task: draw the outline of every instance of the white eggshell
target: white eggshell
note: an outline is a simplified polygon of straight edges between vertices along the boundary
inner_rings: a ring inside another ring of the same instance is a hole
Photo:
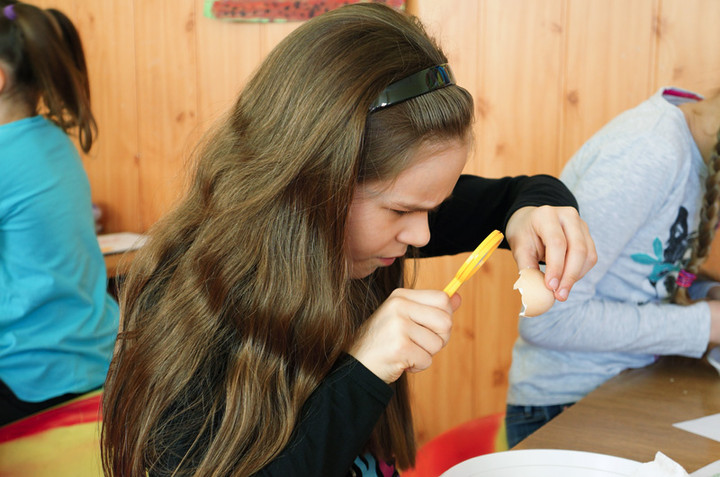
[[[519,277],[512,289],[518,289],[521,295],[521,299],[523,307],[519,316],[530,317],[534,317],[546,312],[553,306],[555,300],[554,293],[545,286],[544,279],[544,273],[538,269],[530,268],[525,268],[519,272]]]

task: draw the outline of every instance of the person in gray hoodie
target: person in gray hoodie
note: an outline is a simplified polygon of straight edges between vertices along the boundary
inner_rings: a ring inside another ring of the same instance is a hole
[[[701,266],[707,257],[718,221],[720,178],[720,94],[708,98],[677,88],[663,88],[642,104],[617,116],[585,143],[566,165],[560,177],[577,198],[581,217],[586,221],[596,245],[598,263],[576,286],[566,302],[556,302],[548,312],[533,318],[520,317],[519,336],[514,346],[507,399],[506,423],[510,448],[607,380],[626,369],[645,367],[664,354],[701,358],[711,344],[720,342],[720,301],[710,299],[718,291],[717,282],[697,280]]]

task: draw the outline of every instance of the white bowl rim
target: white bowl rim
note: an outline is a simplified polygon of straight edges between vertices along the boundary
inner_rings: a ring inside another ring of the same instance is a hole
[[[584,468],[589,470],[614,472],[608,475],[624,476],[631,475],[641,463],[637,461],[615,456],[584,451],[553,449],[523,449],[521,450],[511,450],[487,454],[472,458],[458,464],[447,470],[441,477],[467,477],[489,475],[487,472],[494,470],[511,469],[515,466],[524,473],[517,475],[528,475],[529,466],[559,466],[566,467],[570,470]]]

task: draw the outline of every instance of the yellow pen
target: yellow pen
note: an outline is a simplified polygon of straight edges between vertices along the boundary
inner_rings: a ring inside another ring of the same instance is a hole
[[[453,296],[462,284],[474,274],[484,263],[493,251],[497,248],[504,238],[503,234],[496,230],[488,235],[480,244],[459,269],[455,276],[447,286],[442,290],[449,296]]]

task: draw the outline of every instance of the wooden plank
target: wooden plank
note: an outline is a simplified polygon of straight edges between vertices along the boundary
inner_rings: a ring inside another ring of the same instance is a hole
[[[127,251],[127,252],[103,255],[106,268],[106,273],[109,278],[121,278],[129,270],[137,250]]]
[[[61,11],[65,14],[72,19],[73,17],[75,6],[75,0],[35,0],[30,3],[39,8],[55,8]]]
[[[557,130],[560,123],[561,90],[563,69],[563,41],[565,32],[562,1],[548,0],[530,2],[494,0],[485,1],[481,54],[481,74],[478,78],[478,93],[476,97],[478,117],[478,159],[473,170],[478,173],[493,177],[508,175],[544,173],[554,174],[558,172],[557,156],[558,148]]]
[[[141,216],[143,231],[157,221],[180,196],[184,188],[189,151],[195,144],[199,135],[196,127],[198,102],[197,82],[196,27],[197,20],[194,0],[143,0],[135,2],[135,30],[139,151]]]
[[[223,21],[206,17],[201,14],[205,0],[196,0],[196,10],[198,14],[197,28],[198,100],[198,119],[203,129],[222,117],[233,105],[239,92],[263,58],[259,47],[261,31],[265,26],[258,23],[243,23],[231,21]]]
[[[710,46],[720,44],[720,29],[716,27],[720,17],[720,3],[716,0],[661,0],[656,30],[658,49],[656,89],[669,84],[689,89],[707,95],[720,90],[720,50]]]
[[[565,161],[593,134],[617,114],[640,103],[654,92],[654,73],[655,41],[654,24],[658,9],[657,0],[638,0],[630,2],[622,0],[568,0],[568,17],[566,73],[562,130],[563,136],[561,158]]]
[[[468,90],[474,96],[476,95],[478,70],[480,64],[478,60],[479,54],[478,33],[481,28],[477,22],[480,17],[481,2],[458,2],[450,8],[447,2],[441,2],[429,0],[416,0],[405,5],[408,13],[415,15],[423,22],[429,35],[436,39],[447,56],[458,84]]]
[[[132,4],[113,2],[96,2],[78,1],[76,25],[83,35],[84,47],[88,61],[93,109],[98,125],[99,134],[97,143],[83,161],[92,185],[93,199],[103,210],[102,221],[105,233],[125,231],[140,232],[142,228],[140,217],[140,173],[138,161],[138,112],[135,70],[134,21]]]

